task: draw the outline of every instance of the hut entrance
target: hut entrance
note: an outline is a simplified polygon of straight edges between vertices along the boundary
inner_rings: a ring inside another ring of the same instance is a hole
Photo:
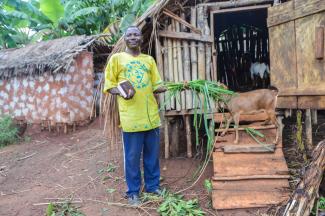
[[[268,30],[267,25],[267,7],[270,5],[264,5],[260,6],[257,6],[245,8],[240,8],[220,10],[211,12],[212,24],[214,38],[214,46],[217,53],[216,59],[217,65],[217,74],[218,80],[226,84],[231,90],[238,91],[246,91],[259,88],[266,88],[270,85],[269,66]]]

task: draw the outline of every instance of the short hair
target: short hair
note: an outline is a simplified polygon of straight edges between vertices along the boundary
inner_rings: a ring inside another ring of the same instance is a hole
[[[142,34],[142,31],[141,30],[138,26],[132,25],[128,27],[127,27],[124,33],[125,34],[129,29],[134,28],[138,29],[141,34]]]

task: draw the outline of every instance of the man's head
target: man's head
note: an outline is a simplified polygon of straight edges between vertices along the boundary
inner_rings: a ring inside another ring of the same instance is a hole
[[[125,32],[124,39],[127,47],[130,49],[140,48],[140,47],[142,43],[142,35],[141,31],[138,27],[134,26],[131,26],[127,28]]]

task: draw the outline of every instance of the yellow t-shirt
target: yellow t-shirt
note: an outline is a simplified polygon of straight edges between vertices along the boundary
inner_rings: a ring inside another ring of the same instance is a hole
[[[158,105],[153,93],[162,82],[154,58],[148,55],[142,54],[135,57],[125,52],[123,52],[112,55],[105,69],[105,79],[104,92],[106,92],[113,87],[117,87],[118,83],[124,80],[129,80],[132,84],[136,92],[133,98],[129,100],[126,100],[118,95],[118,103],[121,125],[123,132],[135,132],[151,130],[160,126],[160,121]]]

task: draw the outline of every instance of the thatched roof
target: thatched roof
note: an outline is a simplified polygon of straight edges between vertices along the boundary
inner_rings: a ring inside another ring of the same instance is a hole
[[[22,48],[8,49],[0,50],[0,79],[6,79],[19,76],[27,76],[39,74],[49,71],[53,74],[65,72],[72,62],[74,57],[84,50],[96,41],[97,37],[93,36],[71,36],[58,39],[30,44]]]

